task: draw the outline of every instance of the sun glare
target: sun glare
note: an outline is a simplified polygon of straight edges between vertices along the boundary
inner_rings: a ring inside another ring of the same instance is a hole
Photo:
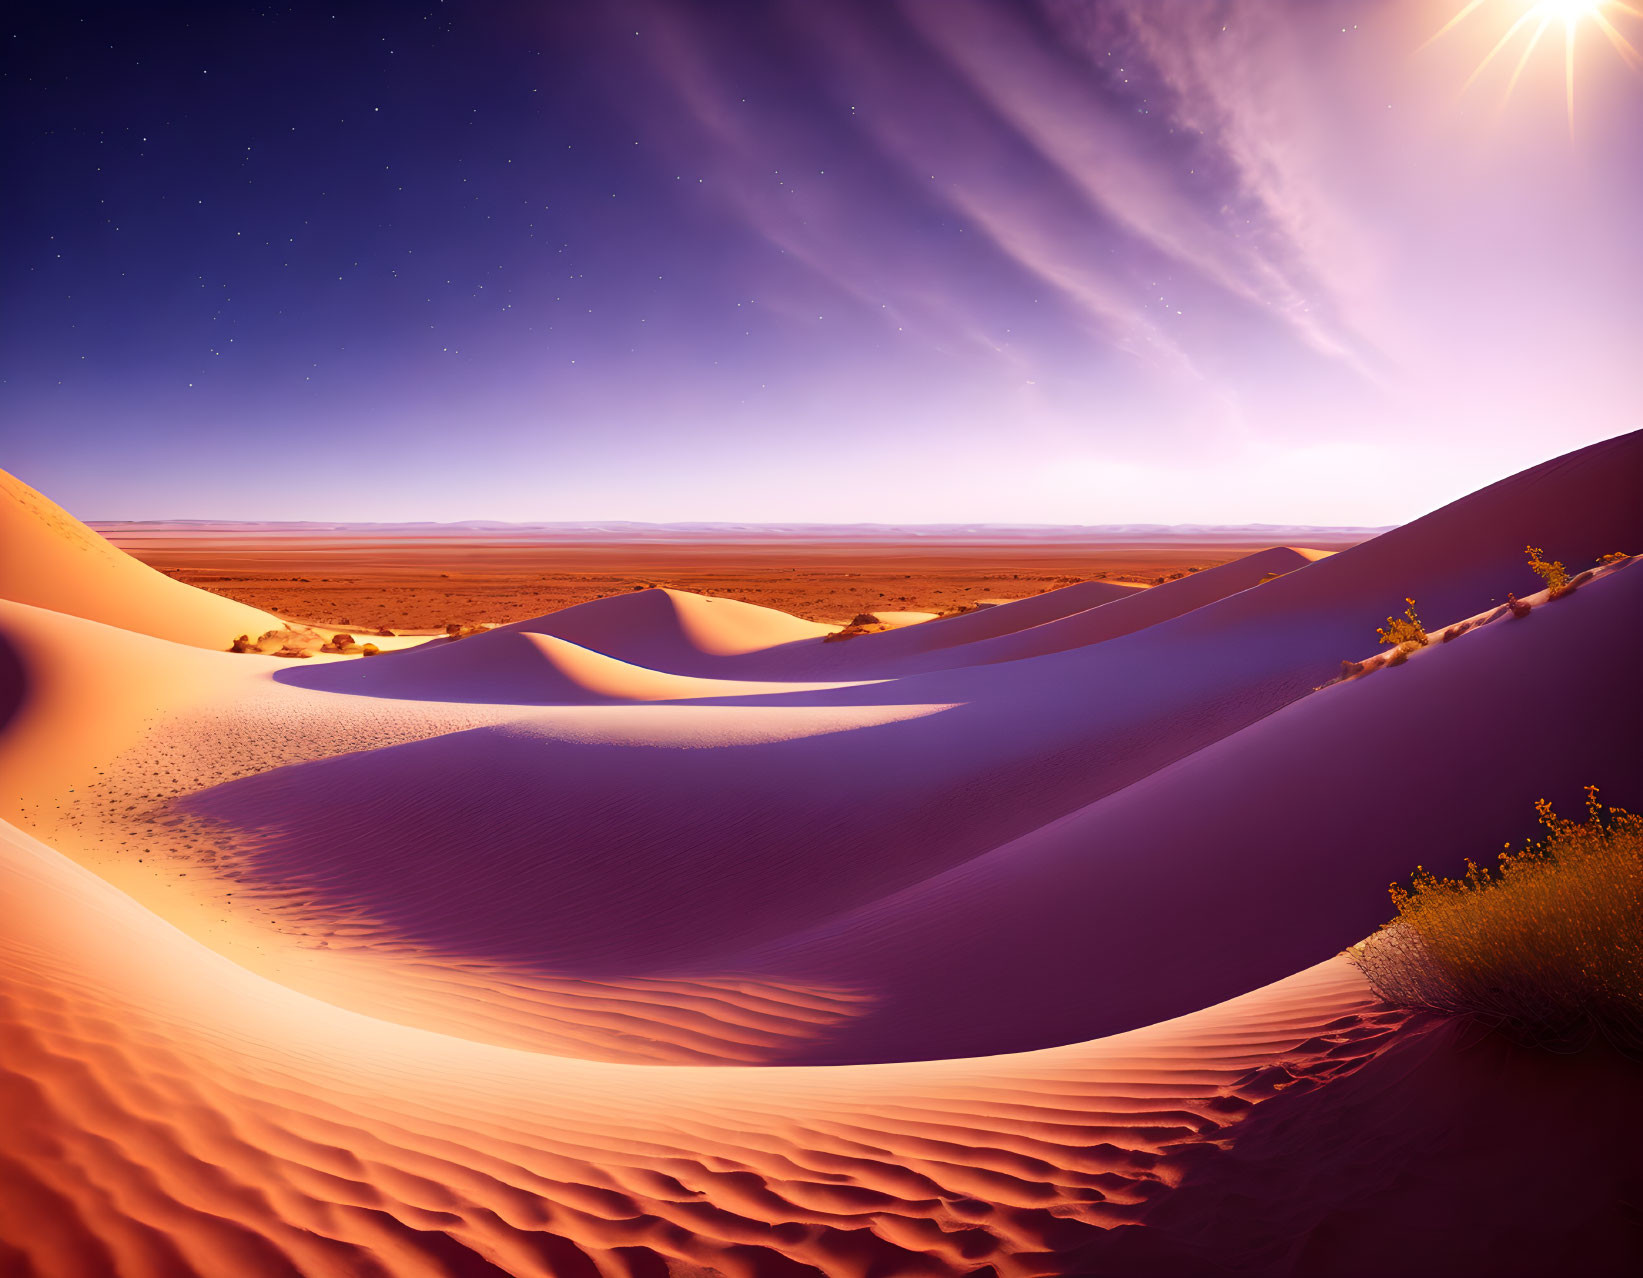
[[[1470,88],[1501,55],[1515,46],[1517,54],[1505,90],[1509,97],[1546,37],[1562,37],[1566,107],[1572,129],[1574,116],[1575,49],[1583,28],[1594,26],[1629,64],[1643,65],[1643,56],[1615,24],[1615,18],[1643,18],[1643,10],[1621,0],[1469,0],[1432,38],[1440,38],[1483,9],[1489,15],[1499,14],[1506,25],[1466,81]]]

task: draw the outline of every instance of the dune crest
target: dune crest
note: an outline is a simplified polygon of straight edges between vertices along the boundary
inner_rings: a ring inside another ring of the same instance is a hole
[[[714,598],[673,589],[650,588],[578,605],[538,618],[499,628],[500,632],[523,632],[554,636],[590,650],[636,664],[679,674],[709,673],[717,659],[732,658],[774,646],[822,637],[834,628],[731,599]]]

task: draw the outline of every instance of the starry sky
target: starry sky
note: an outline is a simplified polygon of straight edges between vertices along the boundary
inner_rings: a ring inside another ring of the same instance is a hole
[[[1508,95],[1518,45],[1466,80],[1530,0],[1494,0],[1434,41],[1456,0],[714,0],[253,5],[18,6],[2,31],[8,155],[0,286],[0,464],[87,518],[1387,524],[1406,519],[1540,459],[1642,425],[1643,76],[1582,23],[1573,118],[1566,109],[1561,34],[1534,51]]]

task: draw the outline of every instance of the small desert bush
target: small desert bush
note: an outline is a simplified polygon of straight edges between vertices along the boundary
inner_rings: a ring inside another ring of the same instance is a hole
[[[1535,1042],[1574,1048],[1600,1034],[1631,1055],[1643,1055],[1643,817],[1599,804],[1596,787],[1588,787],[1585,821],[1559,819],[1545,799],[1536,804],[1545,833],[1516,852],[1508,846],[1493,871],[1470,861],[1462,878],[1438,878],[1418,866],[1409,887],[1391,886],[1397,916],[1365,942],[1355,960],[1382,998],[1409,1006],[1478,1017]]]
[[[1525,546],[1528,567],[1543,580],[1554,598],[1566,591],[1569,581],[1567,570],[1561,561],[1545,561],[1543,549],[1531,546]]]
[[[1381,644],[1398,646],[1405,649],[1426,646],[1430,639],[1417,613],[1414,598],[1407,598],[1405,614],[1400,618],[1389,617],[1384,627],[1378,629],[1377,633]]]

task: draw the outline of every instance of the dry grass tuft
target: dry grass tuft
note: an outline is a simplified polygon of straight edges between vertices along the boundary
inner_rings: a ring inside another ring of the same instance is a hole
[[[1355,960],[1382,998],[1405,1005],[1478,1017],[1535,1042],[1574,1048],[1600,1035],[1631,1055],[1643,1054],[1643,817],[1598,803],[1596,786],[1587,788],[1587,817],[1582,823],[1558,818],[1544,799],[1536,804],[1546,834],[1514,853],[1509,845],[1493,871],[1468,860],[1464,877],[1440,880],[1418,866],[1408,889],[1393,884],[1390,892],[1398,914],[1362,945]]]

